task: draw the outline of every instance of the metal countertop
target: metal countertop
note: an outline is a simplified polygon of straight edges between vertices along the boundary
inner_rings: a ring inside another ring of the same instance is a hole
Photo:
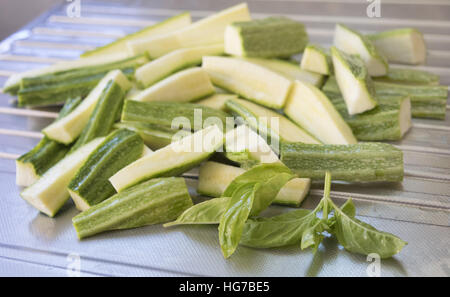
[[[32,148],[39,140],[39,131],[52,121],[52,117],[14,115],[15,107],[12,97],[0,93],[0,276],[64,276],[69,274],[75,257],[80,256],[81,275],[88,276],[366,276],[366,270],[370,263],[365,256],[352,254],[339,247],[333,239],[327,237],[316,255],[297,247],[263,250],[242,247],[228,260],[223,259],[218,243],[216,226],[202,226],[165,229],[161,226],[150,226],[137,229],[105,233],[83,241],[78,241],[70,219],[78,213],[70,202],[54,220],[39,213],[19,197],[20,188],[15,185],[15,171],[14,158]],[[400,254],[391,259],[381,261],[381,276],[450,276],[450,114],[445,121],[414,119],[412,128],[402,141],[394,143],[405,152],[405,181],[397,184],[365,184],[349,185],[334,182],[331,197],[341,204],[348,197],[353,197],[360,218],[381,230],[396,234],[409,243]],[[81,0],[81,18],[72,18],[66,15],[67,2],[55,7],[19,31],[0,43],[0,86],[14,73],[45,66],[57,61],[75,59],[85,50],[105,44],[119,37],[188,9],[195,20],[242,1],[205,0],[171,1],[93,1]],[[305,23],[312,42],[326,45],[331,43],[335,22],[344,23],[364,32],[413,26],[424,32],[429,51],[427,65],[416,67],[441,74],[441,84],[450,86],[450,1],[438,0],[425,1],[381,0],[381,18],[370,18],[365,14],[369,2],[362,0],[248,0],[249,7],[254,18],[270,15],[285,15]],[[321,184],[315,186],[302,207],[313,208],[321,197]],[[195,169],[186,179],[194,192],[196,177]],[[271,211],[276,212],[280,207],[273,207]],[[53,111],[58,109],[47,108],[42,110]]]

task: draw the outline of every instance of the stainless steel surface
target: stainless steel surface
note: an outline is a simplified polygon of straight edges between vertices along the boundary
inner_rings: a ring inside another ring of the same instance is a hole
[[[303,252],[297,247],[263,250],[240,247],[230,260],[224,260],[218,247],[217,228],[212,226],[205,226],[165,229],[160,226],[151,226],[133,230],[107,233],[79,242],[71,225],[71,219],[77,212],[70,202],[56,218],[52,219],[40,214],[21,199],[15,181],[14,157],[27,151],[37,143],[39,134],[20,136],[11,131],[38,132],[52,121],[52,117],[41,115],[27,116],[9,113],[10,108],[15,108],[13,98],[0,93],[0,275],[67,275],[71,262],[69,254],[80,255],[81,274],[88,276],[118,275],[159,276],[273,276],[336,275],[365,276],[369,263],[364,256],[351,254],[343,250],[330,238],[326,239],[315,256],[308,251]],[[332,196],[338,202],[352,195],[357,205],[358,215],[378,228],[398,235],[410,243],[398,256],[381,262],[381,276],[450,275],[450,215],[450,116],[444,121],[414,119],[414,126],[402,141],[394,143],[404,150],[406,177],[402,184],[349,185],[342,183],[334,183]],[[13,73],[41,67],[60,60],[74,59],[84,50],[107,43],[119,37],[184,10],[190,10],[195,20],[240,1],[229,1],[122,1],[104,2],[81,0],[81,18],[68,18],[63,4],[45,14],[0,44],[0,85]],[[283,14],[306,23],[312,42],[331,44],[334,23],[342,22],[367,32],[398,27],[413,26],[423,31],[429,47],[429,58],[427,64],[417,68],[430,70],[441,75],[441,84],[450,85],[450,1],[438,0],[424,1],[381,0],[381,19],[366,17],[367,0],[326,0],[318,1],[296,0],[249,0],[249,5],[254,17],[276,14]],[[321,185],[317,183],[303,206],[309,208],[314,207],[321,195]],[[194,191],[196,181],[194,171],[187,180]],[[268,212],[277,212],[281,207],[274,207]],[[46,111],[57,111],[53,108]]]

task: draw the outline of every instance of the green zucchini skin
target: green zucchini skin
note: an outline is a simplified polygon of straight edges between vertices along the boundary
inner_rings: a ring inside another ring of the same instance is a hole
[[[19,176],[22,175],[34,176],[34,180],[36,180],[46,172],[50,168],[63,158],[69,150],[69,146],[53,141],[46,137],[44,137],[33,149],[19,157],[16,161],[16,172],[18,184],[22,186],[28,186],[31,184],[23,184],[19,182]],[[69,99],[63,107],[60,112],[57,119],[60,119],[65,116],[75,109],[81,102],[83,98],[79,97],[77,98]],[[28,173],[21,171],[26,169],[32,171]],[[32,183],[31,179],[29,183]]]
[[[412,117],[419,118],[445,119],[446,111],[446,105],[448,94],[448,90],[446,86],[418,85],[410,85],[389,83],[377,81],[373,82],[377,96],[402,96],[409,95],[411,102],[411,109]],[[331,93],[340,94],[340,92],[334,77],[330,77],[325,84],[322,89],[327,94]]]
[[[140,55],[135,57],[125,59],[121,61],[95,66],[76,69],[59,72],[33,77],[22,79],[20,89],[18,93],[18,105],[22,107],[27,106],[41,106],[58,104],[67,100],[67,98],[79,97],[85,97],[110,70],[119,69],[129,78],[133,77],[135,69],[148,61],[148,57],[144,55]]]
[[[145,145],[149,146],[152,150],[156,150],[166,146],[171,143],[173,138],[180,130],[172,129],[156,125],[137,122],[124,122],[122,123],[116,123],[113,127],[119,129],[124,128],[135,132],[139,134],[144,141]]]
[[[228,54],[250,57],[275,58],[286,58],[303,51],[308,41],[308,36],[303,24],[284,17],[270,17],[265,19],[240,22],[235,22],[226,29],[225,34],[225,49]],[[234,43],[239,41],[239,44]]]
[[[107,135],[111,130],[116,119],[116,115],[120,110],[124,101],[125,93],[118,83],[110,80],[101,95],[90,118],[88,123],[76,141],[72,146],[70,151],[73,151],[95,138]]]
[[[335,180],[354,182],[368,182],[379,181],[398,182],[403,180],[404,171],[403,168],[403,152],[389,144],[372,142],[374,143],[362,143],[347,145],[319,145],[298,143],[282,144],[281,149],[281,158],[282,162],[301,177],[307,177],[316,180],[320,180],[324,178],[326,170],[330,172]]]
[[[155,101],[151,102],[142,102],[130,100],[125,100],[121,121],[124,122],[139,122],[149,124],[157,125],[168,128],[180,128],[178,127],[172,127],[173,121],[174,119],[183,117],[188,120],[182,128],[186,130],[192,130],[197,131],[202,129],[204,123],[195,120],[195,117],[201,113],[201,118],[204,120],[208,118],[215,118],[222,123],[222,128],[224,128],[228,114],[222,111],[207,107],[199,104],[175,102],[159,102]],[[190,128],[185,126],[189,124]]]
[[[125,129],[121,129],[113,132],[101,143],[99,147],[90,154],[87,160],[79,170],[71,181],[68,187],[70,193],[78,209],[83,211],[90,207],[99,203],[113,195],[115,191],[108,179],[118,171],[142,156],[143,146],[144,146],[142,138],[135,132]]]
[[[344,99],[338,94],[328,93],[327,96],[346,122],[351,128],[356,138],[361,141],[372,141],[395,140],[399,140],[403,137],[403,132],[401,128],[401,107],[405,100],[409,100],[409,96],[377,96],[378,106],[371,110],[357,115],[350,116],[347,111]]]
[[[147,225],[169,222],[174,220],[185,210],[193,205],[187,187],[183,178],[170,177],[168,178],[162,178],[152,179],[125,190],[109,198],[74,217],[72,221],[78,236],[81,239],[103,232],[113,230],[135,228]]]
[[[392,69],[389,69],[387,75],[379,77],[374,77],[373,80],[376,81],[395,83],[403,84],[420,85],[439,85],[440,78],[439,75],[434,74],[426,71],[411,69],[396,68]]]

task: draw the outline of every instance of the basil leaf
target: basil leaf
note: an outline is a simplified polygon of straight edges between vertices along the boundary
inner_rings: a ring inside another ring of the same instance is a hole
[[[357,219],[351,216],[355,212],[350,209],[354,206],[350,199],[346,204],[346,207],[341,209],[333,204],[335,222],[331,230],[332,234],[335,235],[339,243],[347,250],[351,252],[367,255],[371,253],[376,253],[382,258],[388,258],[400,252],[407,243],[394,235],[386,232],[379,231],[372,226]]]
[[[218,224],[222,215],[225,211],[230,199],[229,197],[225,197],[221,198],[216,198],[208,200],[198,204],[194,205],[186,210],[178,217],[176,221],[165,224],[164,227],[167,227],[179,225],[196,224]]]

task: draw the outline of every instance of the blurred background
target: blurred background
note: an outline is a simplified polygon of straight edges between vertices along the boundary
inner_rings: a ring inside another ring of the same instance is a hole
[[[42,13],[46,11],[52,6],[59,3],[64,0],[0,0],[0,40],[2,40],[22,27]]]

